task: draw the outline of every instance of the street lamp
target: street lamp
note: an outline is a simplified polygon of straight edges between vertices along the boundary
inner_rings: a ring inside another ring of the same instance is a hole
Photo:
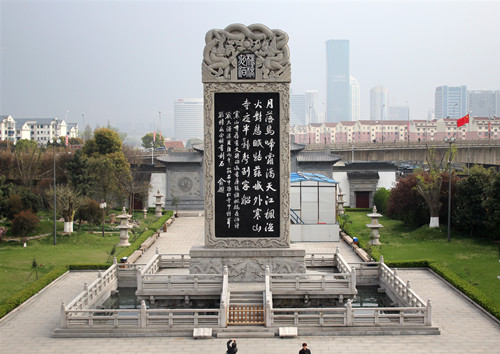
[[[56,169],[55,148],[55,137],[54,139],[50,139],[50,143],[52,144],[53,150],[53,180],[54,198],[53,202],[54,206],[54,219],[53,223],[54,229],[54,245],[57,245],[57,240],[56,219],[56,173]]]
[[[105,209],[107,206],[106,202],[103,199],[101,203],[100,202],[100,207],[102,210],[102,237],[104,237],[104,221]]]
[[[151,159],[151,166],[155,165],[154,164],[154,146],[155,142],[153,140],[151,143],[151,147],[152,151],[151,149],[152,154]]]
[[[451,217],[451,148],[452,144],[456,141],[456,138],[453,136],[449,138],[447,137],[444,138],[444,142],[449,144],[449,178],[448,205],[448,222],[447,237],[447,241],[450,242],[450,237]]]

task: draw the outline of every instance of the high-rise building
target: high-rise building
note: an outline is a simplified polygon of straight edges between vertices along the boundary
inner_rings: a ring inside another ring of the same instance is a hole
[[[407,106],[390,106],[388,112],[388,120],[409,120],[409,107]]]
[[[388,107],[389,97],[389,91],[385,88],[379,85],[370,90],[370,120],[387,120]]]
[[[305,106],[306,124],[317,123],[323,123],[319,119],[320,112],[319,91],[317,90],[305,90]]]
[[[467,90],[466,86],[448,87],[450,86],[441,86],[436,88],[435,95],[435,116],[437,119],[442,118],[459,118],[465,116],[467,113]]]
[[[468,91],[468,112],[474,117],[485,117],[498,116],[499,110],[499,105],[500,91],[495,91],[476,90],[472,91]]]
[[[495,105],[496,107],[495,116],[498,117],[500,116],[500,90],[496,90],[498,91],[495,91]]]
[[[327,107],[326,122],[334,122],[347,121],[351,119],[351,106],[350,83],[350,69],[349,44],[349,40],[328,40],[326,43],[327,57]]]
[[[306,99],[306,95],[300,95],[290,94],[290,125],[306,125],[306,105],[305,103]]]
[[[356,121],[360,120],[360,87],[358,82],[357,79],[352,76],[350,76],[350,85],[351,107],[351,121]]]
[[[194,138],[203,139],[203,128],[204,124],[203,117],[203,99],[199,98],[185,98],[174,101],[174,134],[177,139],[182,140],[188,140]]]

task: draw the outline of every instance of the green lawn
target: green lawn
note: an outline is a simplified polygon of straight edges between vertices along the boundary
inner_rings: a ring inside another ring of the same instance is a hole
[[[90,234],[81,232],[66,236],[58,235],[56,247],[53,243],[53,235],[37,240],[28,241],[27,247],[23,247],[21,243],[13,242],[6,242],[0,243],[0,304],[16,292],[21,290],[36,279],[35,273],[32,274],[32,264],[34,257],[38,265],[38,277],[44,275],[57,266],[71,264],[94,263],[105,263],[111,250],[119,241],[118,233],[106,233],[104,238],[101,233]],[[122,248],[117,248],[118,254]]]
[[[472,239],[451,230],[451,241],[447,243],[447,229],[445,225],[437,229],[429,229],[427,225],[417,229],[406,226],[402,222],[383,217],[378,220],[385,227],[380,229],[380,238],[381,246],[373,246],[372,255],[377,260],[382,253],[385,261],[404,261],[425,259],[435,261],[444,266],[484,293],[494,306],[500,309],[500,281],[496,276],[500,276],[499,245],[490,240],[482,239]],[[367,216],[368,212],[351,212],[347,213],[352,224],[348,225],[349,235],[358,237],[364,249],[369,249],[368,244],[370,231],[366,226],[372,220]]]
[[[119,243],[119,231],[111,229],[109,225],[105,225],[105,234],[103,238],[100,226],[94,228],[94,233],[89,233],[88,225],[83,225],[81,230],[77,231],[78,226],[75,221],[74,228],[75,232],[70,235],[62,235],[63,223],[57,223],[57,229],[59,233],[57,239],[57,245],[54,246],[53,229],[53,219],[51,212],[39,212],[41,221],[35,233],[37,235],[50,234],[42,239],[28,241],[26,249],[20,242],[0,242],[0,305],[13,294],[21,290],[37,279],[35,273],[31,274],[33,259],[38,263],[38,276],[40,277],[58,266],[72,264],[105,263],[112,248]],[[139,226],[134,228],[133,232],[129,232],[131,243],[150,225],[157,220],[153,213],[148,213],[147,220],[143,218],[143,212],[134,212],[134,218],[140,221]],[[124,248],[117,248],[115,255],[119,254]],[[115,214],[120,214],[120,211],[114,211]]]

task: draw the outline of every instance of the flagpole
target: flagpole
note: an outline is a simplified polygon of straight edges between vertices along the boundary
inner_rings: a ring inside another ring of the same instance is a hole
[[[467,164],[468,174],[470,174],[470,139],[469,141],[470,135],[470,127],[471,123],[468,123],[468,132],[466,137],[467,143]],[[470,111],[469,110],[468,115],[470,115]]]

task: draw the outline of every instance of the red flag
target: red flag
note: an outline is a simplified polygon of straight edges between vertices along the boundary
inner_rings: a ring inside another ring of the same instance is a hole
[[[156,138],[156,131],[154,131],[153,137],[153,141],[155,144]]]
[[[457,119],[457,127],[460,127],[468,123],[469,123],[469,114],[467,114],[467,115],[461,118]]]
[[[65,145],[68,146],[69,144],[69,136],[67,133],[65,140]]]

